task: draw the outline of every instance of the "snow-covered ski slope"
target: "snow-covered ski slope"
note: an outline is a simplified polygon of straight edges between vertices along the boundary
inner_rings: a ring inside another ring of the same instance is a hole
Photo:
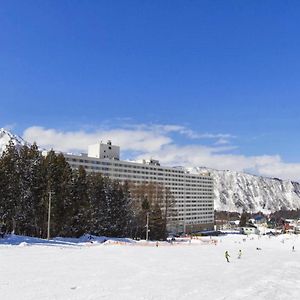
[[[162,241],[157,248],[155,243],[135,242],[128,240],[108,240],[102,244],[103,238],[91,243],[84,239],[58,239],[49,242],[36,239],[13,237],[10,241],[0,240],[0,298],[6,300],[15,299],[30,300],[105,299],[207,299],[211,300],[272,299],[299,299],[300,291],[300,237],[293,235],[283,235],[275,237],[261,236],[246,237],[241,235],[230,235],[211,239],[207,237],[198,240],[186,241],[170,244]],[[230,263],[226,262],[224,254],[227,249],[230,256]],[[239,249],[243,250],[241,259],[237,258]],[[296,251],[291,251],[294,245]]]

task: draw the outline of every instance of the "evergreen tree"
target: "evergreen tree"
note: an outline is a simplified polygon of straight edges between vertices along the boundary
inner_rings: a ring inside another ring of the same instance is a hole
[[[151,240],[161,240],[166,238],[165,225],[165,223],[163,218],[161,209],[157,201],[152,208],[150,213],[149,222],[149,226],[150,230],[149,235]]]
[[[6,190],[7,186],[6,185],[7,181],[5,175],[5,170],[3,166],[3,164],[2,155],[0,158],[0,222],[3,223],[4,223],[7,215],[6,204]]]
[[[120,206],[120,216],[119,225],[122,229],[122,236],[131,236],[132,232],[133,219],[134,217],[132,207],[132,197],[130,191],[129,184],[130,183],[126,182],[122,185],[121,193],[122,193],[121,197]]]
[[[41,232],[41,227],[40,217],[42,202],[46,187],[43,165],[43,158],[35,143],[30,148],[27,146],[23,146],[20,150],[19,168],[20,178],[20,200],[19,205],[21,209],[21,213],[19,219],[19,232],[26,235],[40,236]]]
[[[126,185],[122,186],[118,181],[113,181],[108,179],[106,182],[107,184],[106,199],[107,203],[104,223],[105,225],[106,235],[122,237],[126,236],[128,230],[130,214],[130,198],[128,189]]]
[[[71,222],[73,210],[72,207],[71,191],[72,187],[72,172],[70,166],[66,161],[63,154],[56,155],[54,151],[50,151],[45,159],[47,184],[47,193],[45,196],[46,200],[49,196],[49,193],[52,193],[51,214],[51,236],[67,236],[69,233],[69,229]],[[45,224],[44,235],[45,233],[47,224]]]
[[[104,217],[104,213],[106,208],[105,205],[106,200],[105,199],[104,183],[104,179],[100,173],[93,173],[88,176],[88,186],[89,208],[89,215],[90,217],[88,221],[89,223],[89,230],[91,234],[97,235],[101,235]]]
[[[119,210],[118,209],[118,196],[119,183],[115,181],[110,180],[109,178],[105,178],[105,195],[104,202],[103,217],[101,225],[101,231],[103,235],[110,236],[118,236],[119,232],[119,228],[117,226],[117,214]]]
[[[239,226],[241,227],[245,227],[247,223],[248,219],[248,215],[246,211],[243,211],[240,218]]]
[[[72,209],[73,209],[70,227],[69,228],[69,234],[72,236],[79,237],[85,233],[89,231],[88,223],[89,215],[89,208],[88,189],[86,172],[84,168],[80,165],[79,169],[73,172],[72,197],[72,203],[73,201]]]
[[[39,150],[35,142],[30,148],[29,156],[31,160],[31,164],[32,174],[30,183],[30,187],[32,191],[31,194],[32,198],[31,203],[32,212],[30,217],[31,219],[31,226],[33,227],[33,231],[32,235],[42,237],[43,223],[44,225],[45,210],[47,210],[47,204],[49,204],[45,202],[45,195],[47,191],[46,171],[45,166],[45,158]]]
[[[0,163],[0,171],[2,178],[0,188],[1,200],[1,204],[0,211],[1,215],[0,217],[6,225],[8,232],[16,231],[18,223],[21,217],[20,194],[20,184],[19,165],[18,167],[19,159],[19,154],[17,150],[12,141],[10,141],[5,151],[3,152]]]
[[[88,193],[90,204],[89,211],[90,219],[90,232],[97,235],[112,236],[125,237],[130,231],[132,213],[131,208],[131,199],[128,185],[126,182],[123,186],[117,181],[112,180],[106,177],[102,177],[101,174],[90,174],[88,177]]]
[[[71,227],[74,210],[73,211],[72,190],[72,171],[70,165],[66,161],[64,156],[61,153],[57,155],[57,164],[59,172],[60,177],[59,178],[59,186],[56,190],[58,194],[54,195],[55,200],[54,204],[56,204],[55,209],[55,221],[57,226],[57,230],[56,234],[62,236],[70,236],[70,227]]]
[[[44,194],[43,199],[44,207],[42,221],[43,219],[42,230],[42,236],[45,237],[47,236],[47,229],[48,211],[49,201],[51,195],[51,220],[50,235],[54,234],[54,232],[58,231],[55,229],[54,231],[55,226],[53,218],[53,214],[55,205],[54,197],[57,193],[59,182],[58,184],[58,179],[57,162],[56,164],[57,157],[54,151],[52,150],[50,151],[49,151],[44,161],[44,167],[46,171],[46,181],[47,187]]]
[[[87,232],[97,235],[117,236],[122,237],[130,235],[134,237],[145,237],[146,214],[150,215],[151,239],[163,239],[166,231],[166,225],[173,213],[173,197],[169,190],[163,188],[162,186],[150,183],[133,187],[126,182],[122,184],[106,177],[102,177],[100,173],[91,174],[87,175],[83,167],[73,172],[62,154],[57,155],[54,151],[50,151],[47,156],[43,157],[35,143],[31,147],[25,146],[18,150],[11,142],[0,159],[0,221],[5,222],[8,230],[21,234],[46,237],[49,200],[49,193],[51,193],[51,236],[74,236],[78,237]]]
[[[143,212],[145,213],[149,212],[150,208],[150,204],[147,197],[144,197],[142,201],[142,203],[141,207]]]

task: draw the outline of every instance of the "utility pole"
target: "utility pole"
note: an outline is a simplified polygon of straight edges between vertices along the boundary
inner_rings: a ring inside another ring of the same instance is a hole
[[[49,241],[50,237],[50,229],[51,213],[51,197],[53,193],[53,192],[50,191],[49,194],[48,209],[48,221],[47,234],[47,238]]]
[[[187,211],[186,213],[187,208],[187,204],[186,189],[186,174],[184,174],[184,217],[183,232],[185,236],[186,232],[186,221]]]
[[[148,235],[150,230],[149,229],[149,212],[147,212],[146,217],[146,241],[148,241]]]

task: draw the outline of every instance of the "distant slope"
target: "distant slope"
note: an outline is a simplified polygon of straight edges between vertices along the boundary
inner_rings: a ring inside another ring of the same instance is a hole
[[[300,184],[296,182],[282,180],[275,178],[269,178],[231,171],[225,170],[224,171],[205,168],[194,168],[193,170],[200,173],[209,172],[214,179],[215,205],[215,210],[241,211],[244,209],[250,212],[261,211],[274,211],[282,209],[300,209]]]

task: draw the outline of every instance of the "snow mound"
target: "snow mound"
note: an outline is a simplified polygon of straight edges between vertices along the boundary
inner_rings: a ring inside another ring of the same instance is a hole
[[[106,244],[133,244],[137,242],[133,240],[128,238],[114,238],[102,236],[96,236],[87,234],[82,236],[78,238],[72,238],[56,237],[52,239],[48,240],[45,239],[26,236],[22,236],[13,234],[9,234],[4,238],[0,239],[0,245],[16,245],[22,247],[33,245],[57,246],[84,246],[88,245],[89,246],[93,245]]]
[[[21,242],[18,246],[19,247],[25,247],[29,245],[29,244],[25,242]]]

